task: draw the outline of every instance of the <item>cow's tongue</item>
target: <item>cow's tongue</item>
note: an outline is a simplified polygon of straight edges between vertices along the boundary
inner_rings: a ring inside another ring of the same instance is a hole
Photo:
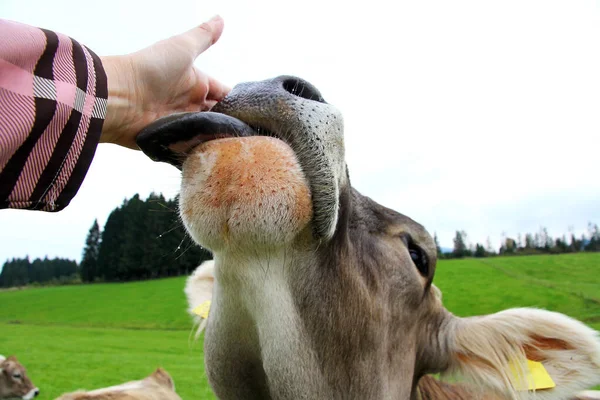
[[[166,162],[180,169],[185,159],[192,149],[198,145],[211,140],[229,137],[251,136],[256,134],[251,127],[238,119],[223,114],[211,112],[190,112],[175,114],[159,119],[142,130],[136,138],[136,142],[142,151],[154,161]]]

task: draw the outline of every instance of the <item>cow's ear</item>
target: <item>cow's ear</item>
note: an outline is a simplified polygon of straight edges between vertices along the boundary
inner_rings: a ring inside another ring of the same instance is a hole
[[[446,327],[440,338],[445,341],[445,345],[447,365],[446,374],[458,375],[475,384],[485,391],[492,391],[508,398],[525,399],[534,398],[548,400],[572,398],[579,391],[600,383],[600,340],[597,332],[580,322],[562,314],[535,309],[511,309],[491,315],[467,318],[452,317],[452,321]],[[536,387],[536,391],[530,389]]]
[[[175,386],[173,380],[167,371],[162,368],[158,367],[151,375],[152,378],[159,384],[172,390],[175,390]]]
[[[214,280],[214,260],[209,260],[202,263],[187,280],[185,288],[185,292],[187,299],[189,312],[200,326],[198,331],[198,335],[204,327],[207,319],[213,292]]]

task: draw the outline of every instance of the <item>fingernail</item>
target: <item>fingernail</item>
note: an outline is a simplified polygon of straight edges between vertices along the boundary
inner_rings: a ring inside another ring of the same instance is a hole
[[[209,20],[206,22],[212,22],[217,21],[222,19],[222,18],[219,14],[215,15]]]

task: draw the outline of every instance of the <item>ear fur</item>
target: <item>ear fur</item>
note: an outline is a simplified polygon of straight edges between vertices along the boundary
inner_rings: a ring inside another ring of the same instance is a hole
[[[211,300],[214,283],[214,260],[209,260],[202,263],[192,274],[187,280],[186,285],[184,290],[188,301],[188,312],[193,316],[195,321],[199,324],[198,336],[204,328],[206,321],[192,312],[193,309],[207,300]]]
[[[174,382],[172,378],[167,371],[162,368],[158,367],[150,376],[150,378],[154,379],[154,381],[158,383],[158,384],[168,388],[175,391],[175,387]]]
[[[479,386],[482,390],[495,392],[510,399],[562,400],[574,397],[578,391],[600,383],[600,340],[597,332],[578,321],[559,313],[527,308],[512,309],[486,316],[457,319],[450,324],[447,340],[450,364],[445,374],[459,375]],[[534,391],[518,391],[514,388],[527,381],[525,373],[526,359],[541,362],[555,383],[556,388]],[[516,363],[519,376],[515,377],[508,364]]]

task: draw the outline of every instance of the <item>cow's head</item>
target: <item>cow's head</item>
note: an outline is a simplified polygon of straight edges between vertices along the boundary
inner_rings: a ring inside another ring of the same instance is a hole
[[[27,375],[25,367],[21,365],[15,356],[11,356],[6,358],[0,355],[0,399],[20,399],[29,400],[39,395],[39,388],[35,387]]]
[[[288,311],[298,316],[293,329],[301,330],[307,348],[314,350],[315,366],[324,382],[320,393],[354,393],[371,398],[416,398],[419,378],[428,373],[457,373],[490,391],[511,398],[528,396],[528,391],[518,392],[527,360],[541,361],[556,383],[556,388],[537,393],[539,398],[558,399],[599,381],[600,347],[595,331],[564,315],[533,309],[515,309],[476,318],[457,318],[443,307],[439,290],[432,284],[436,266],[436,248],[430,235],[419,223],[364,196],[351,187],[344,158],[343,123],[340,112],[327,103],[313,86],[295,77],[280,77],[272,80],[238,85],[211,113],[181,114],[149,128],[144,139],[153,138],[156,150],[150,156],[182,166],[183,178],[180,200],[181,217],[193,239],[214,252],[215,261],[200,268],[188,283],[187,292],[191,307],[210,296],[215,276],[217,285],[235,287],[231,295],[246,296],[244,286],[255,280],[274,278],[284,301],[288,292],[294,305]],[[378,140],[385,147],[385,133],[364,131],[365,140]],[[248,306],[250,318],[259,313]]]
[[[131,381],[117,385],[85,392],[81,390],[75,392],[62,394],[57,400],[136,400],[182,400],[175,391],[175,385],[173,380],[167,371],[162,368],[157,368],[152,374],[141,380]]]

